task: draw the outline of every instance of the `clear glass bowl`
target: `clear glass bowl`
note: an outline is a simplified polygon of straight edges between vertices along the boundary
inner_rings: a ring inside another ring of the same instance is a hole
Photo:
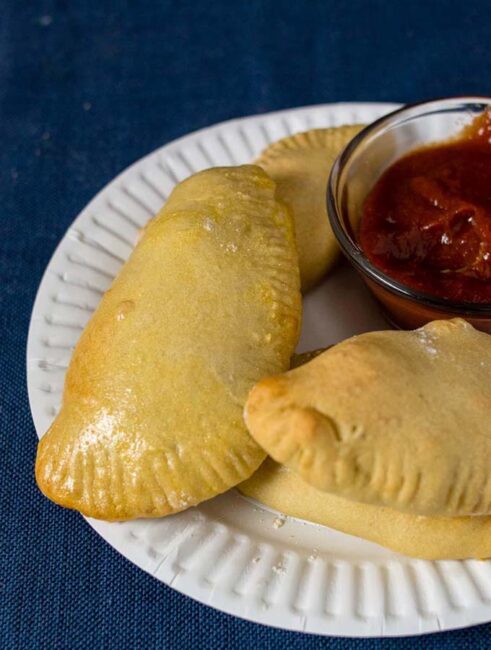
[[[406,106],[387,115],[366,127],[350,142],[334,164],[329,180],[327,198],[328,213],[332,228],[342,250],[350,262],[361,275],[372,292],[381,305],[389,321],[397,326],[407,329],[416,328],[432,320],[461,316],[480,329],[491,333],[491,303],[457,303],[417,291],[396,281],[376,267],[367,259],[357,240],[358,227],[365,198],[384,171],[396,160],[411,150],[427,144],[446,140],[455,135],[479,114],[491,107],[491,97],[455,97],[435,100]]]

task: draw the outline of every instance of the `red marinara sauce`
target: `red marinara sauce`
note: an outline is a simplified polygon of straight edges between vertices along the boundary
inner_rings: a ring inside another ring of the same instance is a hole
[[[392,164],[375,184],[364,202],[358,237],[363,251],[372,264],[400,283],[430,295],[458,302],[491,303],[491,113],[487,112],[480,116],[455,139],[412,151]]]

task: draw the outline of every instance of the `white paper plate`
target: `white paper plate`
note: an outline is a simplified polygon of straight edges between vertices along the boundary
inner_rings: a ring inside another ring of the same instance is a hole
[[[491,620],[491,562],[439,562],[417,561],[400,556],[368,542],[299,520],[289,519],[278,529],[272,524],[278,515],[232,491],[188,511],[167,518],[118,524],[87,520],[100,535],[129,560],[173,588],[205,604],[249,620],[284,628],[328,635],[373,636],[416,634],[470,625]],[[131,251],[140,227],[159,209],[175,183],[193,172],[211,166],[250,162],[270,141],[307,128],[371,121],[396,106],[385,104],[336,104],[296,109],[231,121],[182,137],[137,162],[103,189],[75,220],[50,261],[36,298],[30,327],[27,356],[29,399],[38,436],[48,428],[59,407],[64,376],[74,344],[106,289]],[[356,275],[343,265],[306,299],[300,350],[317,348],[362,331],[387,327]]]

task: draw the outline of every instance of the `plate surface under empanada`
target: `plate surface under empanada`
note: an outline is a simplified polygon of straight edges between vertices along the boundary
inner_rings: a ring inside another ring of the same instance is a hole
[[[264,458],[264,452],[248,434],[241,415],[248,390],[260,378],[287,368],[299,334],[301,311],[298,264],[291,217],[287,208],[275,200],[275,185],[261,168],[249,165],[235,168],[216,168],[196,174],[177,186],[161,212],[149,223],[138,245],[99,305],[77,344],[66,377],[61,411],[40,443],[36,466],[37,484],[54,501],[93,517],[111,520],[158,516],[182,510],[228,489],[251,474]]]
[[[252,389],[246,405],[246,422],[254,438],[276,461],[288,465],[313,487],[358,501],[391,507],[416,514],[452,516],[490,514],[491,508],[491,338],[461,319],[433,322],[415,331],[391,331],[373,332],[353,337],[331,348],[305,365],[279,376],[263,380]]]

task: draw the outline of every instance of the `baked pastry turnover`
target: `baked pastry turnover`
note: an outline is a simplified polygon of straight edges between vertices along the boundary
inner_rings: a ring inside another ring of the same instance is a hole
[[[326,206],[326,194],[329,175],[332,165],[337,157],[348,143],[361,129],[363,125],[346,125],[337,127],[310,130],[292,135],[275,142],[265,149],[256,162],[265,170],[277,184],[277,196],[291,207],[294,215],[302,288],[304,292],[317,284],[334,263],[338,254],[338,246],[330,227]]]
[[[301,316],[298,264],[292,222],[288,209],[275,199],[275,184],[261,168],[250,165],[233,168],[215,168],[196,174],[177,186],[161,212],[150,222],[136,248],[96,310],[75,349],[66,377],[61,412],[39,444],[35,475],[42,491],[52,500],[92,517],[110,520],[160,516],[179,511],[221,493],[251,475],[266,455],[249,435],[241,416],[248,391],[260,378],[286,370],[298,338]]]
[[[253,437],[275,460],[288,466],[313,487],[353,500],[422,515],[448,516],[481,515],[491,513],[491,341],[489,335],[478,331],[462,319],[433,322],[415,331],[392,331],[372,332],[351,338],[329,349],[305,365],[279,376],[262,380],[250,393],[245,410],[246,422]]]

